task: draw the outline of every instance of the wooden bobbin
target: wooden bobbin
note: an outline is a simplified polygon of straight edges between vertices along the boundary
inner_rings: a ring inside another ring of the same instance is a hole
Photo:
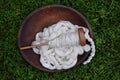
[[[84,31],[82,28],[79,28],[78,31],[80,43],[80,45],[85,46],[86,44],[85,32]]]

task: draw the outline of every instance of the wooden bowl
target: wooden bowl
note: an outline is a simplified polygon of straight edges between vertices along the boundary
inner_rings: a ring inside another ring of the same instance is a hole
[[[46,6],[38,9],[29,14],[25,20],[23,22],[20,28],[18,36],[18,44],[19,48],[24,46],[28,46],[31,45],[32,41],[36,40],[35,39],[35,37],[36,33],[42,31],[44,28],[56,23],[61,20],[65,20],[69,21],[74,24],[83,26],[89,29],[90,31],[90,36],[92,36],[92,32],[90,26],[90,25],[83,15],[75,10],[76,9],[72,9],[72,8],[61,5],[48,5],[50,6]],[[63,70],[51,70],[44,68],[41,64],[39,60],[40,56],[34,53],[32,49],[26,49],[28,50],[24,50],[20,51],[25,60],[33,66],[41,70],[50,72],[54,72],[65,71]],[[81,56],[78,56],[78,60],[75,66],[79,65],[88,58],[90,52],[86,53]]]

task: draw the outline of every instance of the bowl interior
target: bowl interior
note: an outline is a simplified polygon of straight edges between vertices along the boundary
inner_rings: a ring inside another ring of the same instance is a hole
[[[42,31],[44,28],[56,23],[61,20],[65,20],[69,21],[74,24],[79,25],[86,27],[90,30],[90,36],[91,34],[91,30],[90,26],[88,22],[83,15],[82,15],[73,9],[71,8],[59,5],[49,5],[51,6],[46,6],[38,9],[34,11],[29,15],[27,17],[22,24],[20,28],[18,38],[18,42],[19,48],[25,46],[31,45],[32,42],[35,38],[36,33]],[[62,70],[49,70],[45,68],[41,65],[39,60],[40,56],[34,53],[32,49],[28,49],[26,50],[20,51],[22,55],[26,60],[29,63],[33,66],[41,70],[51,72],[64,71]],[[82,63],[89,55],[89,52],[83,55],[78,57],[78,61],[76,65],[78,65]]]

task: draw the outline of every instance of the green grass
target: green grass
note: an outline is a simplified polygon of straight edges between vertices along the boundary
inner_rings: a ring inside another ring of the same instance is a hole
[[[118,0],[89,0],[91,1],[85,0],[69,0],[71,1],[65,0],[62,1],[58,0],[43,0],[45,1],[39,0],[0,0],[0,80],[120,80],[120,1]],[[18,31],[22,22],[29,13],[38,8],[50,4],[60,4],[68,6],[73,8],[79,11],[80,12],[87,18],[91,25],[93,32],[94,39],[96,47],[96,55],[93,59],[90,64],[78,66],[70,70],[64,72],[54,73],[50,73],[41,71],[33,67],[26,62],[22,57],[18,49],[17,39]]]

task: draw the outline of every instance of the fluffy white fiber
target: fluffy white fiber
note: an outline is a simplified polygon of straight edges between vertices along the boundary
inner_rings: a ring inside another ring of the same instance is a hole
[[[40,62],[42,65],[43,66],[48,69],[52,70],[57,69],[59,70],[64,69],[68,69],[72,67],[77,63],[77,59],[78,55],[82,55],[86,53],[83,52],[87,52],[91,50],[90,56],[89,56],[87,60],[82,63],[85,64],[89,63],[95,54],[95,46],[93,41],[91,37],[90,39],[89,32],[89,30],[88,29],[81,26],[75,25],[74,25],[68,21],[60,21],[57,23],[52,25],[47,28],[44,28],[43,32],[40,32],[36,34],[35,41],[32,42],[32,45],[38,44],[46,42],[48,42],[48,45],[40,47],[33,48],[33,50],[36,54],[40,54]],[[86,46],[81,46],[79,43],[78,28],[83,28],[83,29],[85,33],[85,38],[90,42],[90,46],[89,44],[84,45]]]

